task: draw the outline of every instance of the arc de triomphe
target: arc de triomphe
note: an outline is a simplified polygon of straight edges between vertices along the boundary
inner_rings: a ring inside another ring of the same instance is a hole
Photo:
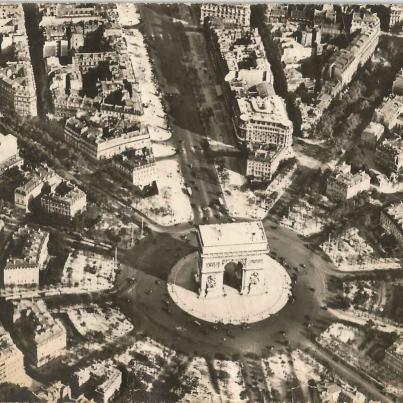
[[[199,287],[199,296],[208,298],[213,297],[219,297],[224,295],[224,273],[227,263],[236,263],[236,273],[240,283],[239,290],[240,294],[251,295],[261,294],[266,291],[266,287],[265,256],[269,251],[267,239],[262,222],[251,222],[203,225],[198,226],[198,247],[199,251],[197,271],[195,277]]]

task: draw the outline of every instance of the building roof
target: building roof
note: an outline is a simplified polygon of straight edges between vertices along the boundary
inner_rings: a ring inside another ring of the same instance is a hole
[[[135,150],[131,149],[117,155],[113,158],[113,162],[127,170],[132,170],[140,167],[144,167],[149,165],[155,163],[155,159],[151,148],[143,148],[145,149]]]
[[[12,270],[21,266],[34,269],[38,268],[39,259],[43,249],[47,245],[46,242],[49,236],[48,232],[26,226],[19,228],[17,232],[12,235],[15,242],[20,244],[20,249],[18,255],[13,255],[8,258],[4,270]]]
[[[48,194],[44,195],[42,199],[48,200],[52,200],[58,202],[63,202],[71,204],[82,198],[86,197],[86,194],[82,190],[68,182],[62,181],[55,189]]]
[[[343,163],[343,164],[338,166],[333,173],[329,178],[331,180],[336,181],[340,184],[347,186],[353,186],[364,181],[370,180],[369,175],[364,171],[360,171],[355,174],[351,173],[351,166],[347,164]]]
[[[18,355],[22,355],[22,353],[18,350],[13,341],[9,333],[0,325],[0,358],[3,362],[12,356],[18,354]]]
[[[244,121],[251,121],[249,120],[268,122],[274,122],[292,128],[292,123],[288,117],[283,99],[275,94],[264,98],[259,97],[251,98],[241,98],[237,99],[238,105],[240,112],[240,119]]]
[[[265,145],[258,148],[253,149],[248,156],[248,160],[258,161],[263,162],[272,162],[272,161],[283,157],[285,149],[283,147],[279,147],[275,145],[269,144],[271,145]]]
[[[200,239],[204,247],[226,246],[260,243],[267,243],[267,237],[263,225],[261,221],[256,221],[252,222],[244,222],[236,223],[216,224],[200,225],[199,228]]]

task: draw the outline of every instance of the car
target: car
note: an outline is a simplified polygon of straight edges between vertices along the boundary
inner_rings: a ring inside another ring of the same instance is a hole
[[[152,294],[153,291],[150,289],[148,290],[147,291],[146,289],[145,294],[148,295]]]

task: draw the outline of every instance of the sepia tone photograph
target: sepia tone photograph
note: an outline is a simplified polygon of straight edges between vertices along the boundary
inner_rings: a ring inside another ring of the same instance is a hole
[[[0,7],[0,402],[90,403],[403,403],[403,4],[231,2],[25,2],[1,0]]]

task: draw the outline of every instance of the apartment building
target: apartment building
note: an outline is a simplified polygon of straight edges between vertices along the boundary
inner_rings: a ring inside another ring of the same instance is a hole
[[[248,156],[247,161],[246,176],[254,180],[271,180],[278,168],[281,161],[287,158],[290,153],[290,148],[273,146],[259,146],[251,149]]]
[[[206,3],[202,3],[200,7],[201,14],[200,19],[201,23],[205,22],[207,18],[219,18],[227,25],[246,27],[250,27],[250,5],[246,4],[228,4]]]
[[[398,243],[403,246],[403,203],[402,202],[393,204],[383,209],[380,214],[380,224],[388,233],[392,234]]]
[[[32,117],[37,116],[37,108],[36,87],[33,75],[32,67],[26,62],[8,62],[6,67],[0,68],[0,97],[2,109],[9,109],[23,117]]]
[[[271,67],[268,62],[262,40],[257,30],[235,27],[226,27],[213,19],[209,26],[210,40],[213,47],[217,65],[221,72],[224,83],[224,94],[227,105],[231,111],[234,128],[238,139],[245,143],[272,144],[285,147],[292,145],[293,126],[287,114],[284,100],[275,94],[272,86],[273,78]]]
[[[398,137],[384,140],[377,146],[375,157],[377,162],[388,174],[398,173],[402,170],[403,166],[403,140]]]
[[[347,48],[337,51],[330,59],[324,69],[324,77],[330,79],[340,82],[342,86],[344,86],[350,83],[356,71],[368,61],[372,56],[379,42],[380,30],[380,23],[379,19],[374,13],[365,18],[365,23],[362,27],[359,34],[355,37]]]
[[[37,116],[37,108],[36,87],[31,62],[28,41],[25,26],[25,19],[22,4],[15,5],[11,4],[2,4],[0,7],[0,19],[1,51],[5,58],[0,69],[0,108],[7,112],[12,111],[23,117],[27,116]],[[7,54],[13,54],[12,58],[8,58]]]
[[[353,174],[351,172],[351,166],[344,163],[340,166],[335,169],[335,170],[329,177],[327,181],[326,193],[331,199],[339,201],[345,201],[354,197],[361,192],[370,189],[370,176],[363,171]]]
[[[260,97],[241,98],[237,98],[237,121],[238,137],[247,142],[261,144],[272,144],[283,147],[291,146],[293,142],[293,126],[288,117],[283,99],[276,95],[271,95],[264,98]]]
[[[382,124],[371,121],[367,127],[364,130],[361,136],[361,139],[362,143],[374,149],[380,140],[384,132],[384,127]]]
[[[399,23],[403,20],[403,6],[399,4],[394,4],[390,6],[390,16],[389,27],[391,27]]]
[[[286,5],[271,3],[273,4],[267,4],[266,15],[267,20],[270,24],[283,22],[287,21],[288,13],[288,5]]]
[[[16,166],[20,166],[23,164],[23,160],[19,154],[19,150],[16,137],[10,134],[6,135],[0,134],[0,174],[9,169]]]
[[[399,376],[403,376],[403,337],[399,337],[387,350],[386,348],[385,354],[384,363],[388,368]]]
[[[392,91],[394,94],[402,96],[403,94],[403,67],[397,74],[392,86]]]
[[[23,326],[24,330],[24,346],[29,357],[34,364],[39,367],[64,354],[66,348],[67,336],[65,328],[59,320],[52,317],[43,300],[34,300],[22,299],[13,301],[13,321],[15,327]]]
[[[126,119],[118,119],[114,117],[101,117],[96,124],[94,120],[91,121],[83,119],[71,118],[66,121],[65,130],[65,141],[88,156],[96,160],[109,159],[118,154],[130,149],[151,148],[150,136],[146,128],[142,127],[139,123],[130,121]]]
[[[395,128],[399,128],[403,127],[403,96],[395,95],[391,95],[385,99],[381,106],[375,110],[374,119],[376,121],[383,124],[389,131]]]
[[[210,25],[210,33],[212,37],[212,43],[215,49],[215,53],[219,60],[219,67],[225,80],[231,86],[232,82],[242,82],[247,89],[263,82],[272,83],[273,77],[270,65],[267,59],[263,43],[257,29],[233,28],[226,28],[218,21],[212,21]]]
[[[9,334],[0,324],[0,383],[6,383],[21,384],[22,379],[26,378],[26,375],[24,367],[24,358],[22,352],[17,348]]]
[[[41,198],[41,206],[48,214],[57,214],[65,217],[72,218],[77,214],[85,210],[86,208],[86,194],[81,190],[75,186],[67,182],[63,181],[48,194],[43,195]]]
[[[13,235],[11,246],[11,252],[3,269],[3,284],[5,287],[12,286],[16,286],[39,285],[39,271],[43,268],[48,256],[48,249],[49,233],[44,231],[26,226],[19,228]]]
[[[14,192],[14,197],[15,207],[23,210],[27,212],[29,211],[29,205],[31,201],[40,195],[45,184],[51,187],[51,189],[58,185],[63,179],[58,175],[51,169],[46,166],[42,166],[30,174],[27,178],[24,184],[16,188]]]
[[[112,166],[124,174],[124,176],[130,180],[133,184],[141,189],[150,185],[157,180],[157,172],[155,160],[151,149],[144,148],[139,150],[130,150],[116,156],[112,160]]]
[[[97,402],[105,403],[110,402],[121,386],[122,382],[122,373],[111,360],[106,361],[101,361],[80,369],[74,373],[71,388],[74,396],[79,396],[84,388],[91,383],[92,386],[90,391],[89,389],[89,394],[93,395]]]

